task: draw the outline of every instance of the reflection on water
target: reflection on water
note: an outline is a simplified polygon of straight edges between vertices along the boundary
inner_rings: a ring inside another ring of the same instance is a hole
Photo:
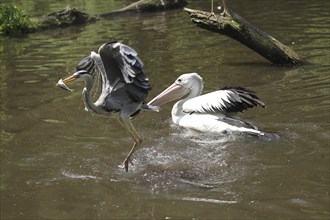
[[[262,218],[329,219],[329,161],[330,83],[329,76],[330,64],[329,37],[330,3],[326,1],[273,1],[229,1],[231,8],[284,43],[289,45],[312,64],[297,68],[277,67],[230,39],[195,27],[181,10],[122,17],[113,20],[104,20],[95,24],[33,34],[21,39],[2,39],[0,60],[1,110],[1,219],[112,219],[180,219],[185,218],[220,219],[257,219]],[[131,170],[127,173],[117,167],[122,161],[131,147],[131,140],[116,120],[104,118],[85,112],[81,96],[82,84],[73,85],[74,93],[66,92],[54,87],[59,78],[71,73],[76,63],[109,39],[120,39],[138,51],[153,86],[149,100],[169,85],[183,72],[197,72],[203,76],[206,93],[227,86],[244,86],[253,90],[268,104],[266,109],[251,109],[240,116],[244,119],[251,122],[261,130],[269,133],[265,139],[246,135],[237,136],[201,134],[183,129],[172,124],[170,117],[171,105],[166,105],[161,113],[144,112],[136,117],[133,122],[144,139],[143,147],[136,152]],[[84,11],[92,11],[96,14],[107,12],[106,8],[116,8],[123,3],[119,1],[100,1],[96,4],[77,2]],[[41,1],[45,9],[39,9],[38,4],[27,1],[21,3],[36,14],[42,14],[46,8],[54,12],[66,1]],[[192,1],[189,7],[209,10],[209,1]]]

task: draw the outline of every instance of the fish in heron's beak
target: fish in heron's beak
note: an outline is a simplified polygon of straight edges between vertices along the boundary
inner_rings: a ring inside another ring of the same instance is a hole
[[[68,87],[65,83],[68,83],[73,81],[78,78],[76,76],[75,74],[73,75],[68,77],[63,80],[61,79],[57,82],[56,86],[57,86],[65,90],[72,91],[74,91]]]
[[[160,106],[169,102],[175,100],[179,99],[186,95],[189,91],[190,90],[186,88],[179,84],[175,83],[174,83],[166,89],[154,98],[147,104],[149,105],[156,106]]]

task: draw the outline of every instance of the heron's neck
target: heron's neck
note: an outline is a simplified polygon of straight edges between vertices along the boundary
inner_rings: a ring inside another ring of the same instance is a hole
[[[92,59],[95,61],[96,67],[97,67],[99,72],[101,76],[102,84],[102,90],[101,95],[98,100],[97,102],[101,102],[105,100],[106,94],[108,94],[112,89],[108,78],[106,72],[103,62],[100,55],[92,51],[91,54]]]
[[[93,80],[91,76],[89,78],[85,80],[85,86],[82,92],[82,95],[85,106],[85,110],[88,111],[98,112],[99,111],[99,107],[93,102],[91,96],[91,92],[93,84]]]

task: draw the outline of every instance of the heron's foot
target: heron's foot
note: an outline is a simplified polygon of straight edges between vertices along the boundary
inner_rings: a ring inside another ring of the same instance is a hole
[[[124,169],[125,169],[126,172],[128,172],[129,163],[132,165],[134,165],[131,158],[129,157],[127,157],[120,166],[119,164],[118,167]]]

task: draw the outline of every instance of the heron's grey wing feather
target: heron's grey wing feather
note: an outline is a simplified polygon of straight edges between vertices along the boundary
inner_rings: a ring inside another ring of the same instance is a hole
[[[102,60],[102,64],[104,67],[105,77],[113,89],[112,91],[117,90],[115,89],[126,87],[127,84],[132,84],[141,88],[145,90],[150,90],[151,86],[150,86],[148,78],[144,74],[142,70],[143,65],[142,61],[138,58],[137,53],[134,49],[128,46],[117,42],[114,41],[103,44],[100,48],[99,53]]]
[[[137,75],[141,73],[142,72],[143,64],[141,60],[139,58],[136,51],[132,48],[126,45],[120,43],[116,43],[113,47],[114,48],[113,55],[114,58],[117,62],[118,66],[122,73],[122,75],[126,83],[132,83]]]

